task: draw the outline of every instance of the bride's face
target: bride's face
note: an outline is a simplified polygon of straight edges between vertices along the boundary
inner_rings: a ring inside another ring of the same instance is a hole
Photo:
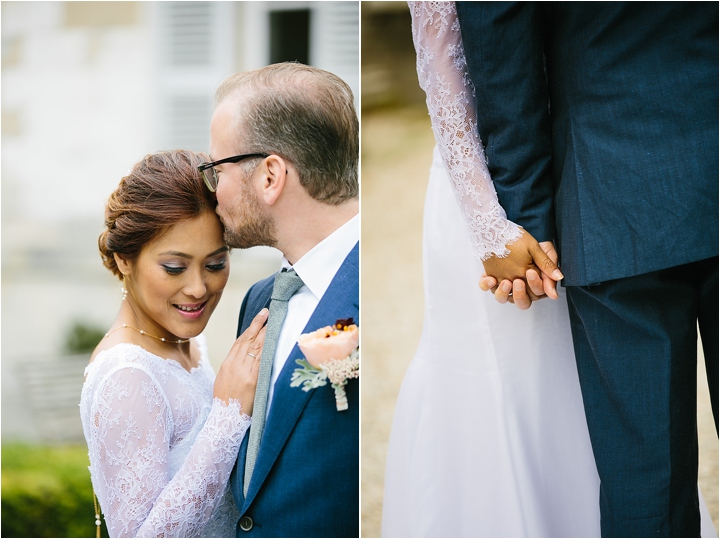
[[[156,336],[174,339],[185,339],[196,336],[203,331],[220,299],[229,275],[229,250],[224,241],[221,225],[214,212],[206,212],[195,219],[179,222],[158,238],[145,246],[134,263],[124,263],[120,268],[126,275],[125,286],[128,291],[127,299],[141,329]]]

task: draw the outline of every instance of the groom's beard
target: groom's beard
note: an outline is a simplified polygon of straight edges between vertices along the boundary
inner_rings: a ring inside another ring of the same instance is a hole
[[[233,209],[232,215],[219,215],[225,227],[224,239],[229,247],[245,249],[256,246],[269,246],[274,247],[277,243],[274,224],[271,217],[265,213],[257,198],[256,194],[250,186],[250,182],[244,181],[240,199]]]

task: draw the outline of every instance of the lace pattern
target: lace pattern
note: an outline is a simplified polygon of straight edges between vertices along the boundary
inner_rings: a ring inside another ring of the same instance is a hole
[[[214,373],[207,359],[206,347],[201,339],[201,363],[189,373],[177,362],[160,358],[135,345],[121,344],[99,354],[86,370],[86,380],[81,394],[80,410],[84,433],[88,444],[92,482],[112,537],[163,537],[234,536],[238,514],[228,488],[228,481],[243,437],[250,423],[250,417],[240,412],[240,402],[232,400],[228,405],[212,397]]]
[[[457,14],[454,2],[408,2],[412,17],[412,30],[417,58],[417,69],[420,86],[426,92],[426,101],[437,145],[444,164],[449,174],[456,199],[468,228],[474,254],[482,261],[492,256],[505,257],[510,253],[506,246],[519,238],[522,233],[521,227],[508,220],[505,212],[499,203],[486,163],[485,155],[478,133],[475,112],[475,92],[468,73]]]

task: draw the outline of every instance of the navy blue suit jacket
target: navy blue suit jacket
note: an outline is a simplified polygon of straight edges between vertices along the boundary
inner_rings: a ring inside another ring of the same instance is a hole
[[[237,528],[238,537],[359,537],[359,385],[357,379],[350,380],[346,386],[349,409],[340,413],[336,409],[334,390],[329,385],[306,392],[299,387],[290,387],[291,374],[298,365],[294,361],[303,356],[296,344],[275,383],[272,403],[246,498],[242,493],[246,454],[249,432],[245,435],[231,479],[231,489],[241,515],[252,518],[254,525],[248,533]],[[309,332],[334,323],[338,319],[351,317],[359,321],[359,244],[355,244],[317,306],[304,331]],[[244,331],[258,312],[269,304],[274,281],[274,275],[252,286],[244,299],[240,313],[238,335]]]
[[[633,2],[458,2],[457,6],[469,72],[476,88],[478,127],[500,202],[510,219],[527,229],[539,241],[556,239],[566,285],[584,285],[661,270],[718,255],[718,3]]]

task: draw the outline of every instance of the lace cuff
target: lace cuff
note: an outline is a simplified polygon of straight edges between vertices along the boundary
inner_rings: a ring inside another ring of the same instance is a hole
[[[233,465],[245,432],[251,424],[251,417],[241,411],[241,406],[239,401],[235,399],[229,399],[228,405],[215,396],[211,411],[205,424],[196,441],[204,440]],[[226,437],[228,433],[232,433],[230,437]]]
[[[485,260],[491,256],[506,257],[510,253],[506,246],[522,236],[521,227],[508,220],[505,212],[500,205],[486,165],[484,153],[477,129],[475,110],[475,93],[468,74],[456,10],[454,2],[409,2],[412,19],[412,33],[417,55],[417,69],[420,86],[426,93],[426,100],[438,149],[450,177],[455,196],[468,228],[473,251],[480,260]]]

